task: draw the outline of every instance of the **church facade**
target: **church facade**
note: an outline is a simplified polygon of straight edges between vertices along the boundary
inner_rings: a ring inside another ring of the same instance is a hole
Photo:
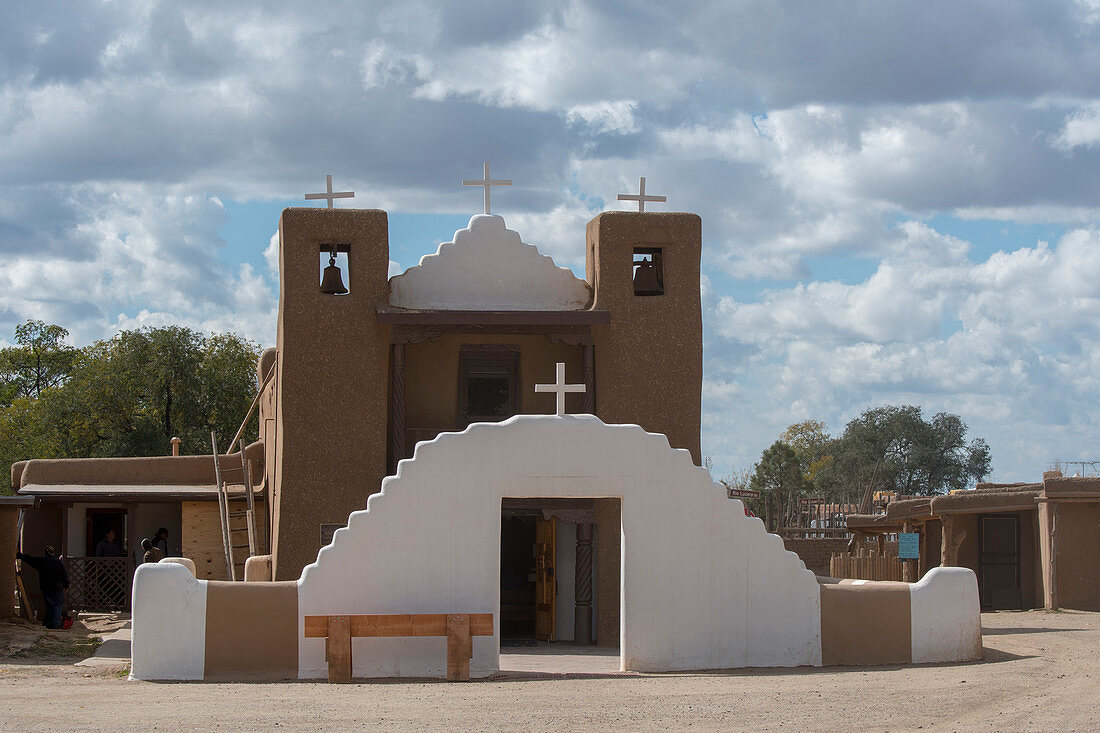
[[[502,421],[516,414],[554,413],[555,395],[536,393],[535,384],[555,381],[555,363],[565,363],[569,381],[583,383],[586,390],[566,395],[566,412],[594,414],[607,423],[629,423],[667,436],[671,447],[685,449],[698,466],[702,364],[700,289],[701,222],[696,214],[606,212],[591,220],[586,231],[586,277],[582,281],[523,241],[499,216],[481,215],[418,265],[390,279],[386,212],[374,210],[290,208],[283,212],[279,226],[280,294],[277,346],[260,361],[261,376],[275,372],[260,402],[260,434],[265,456],[265,486],[270,488],[272,579],[294,580],[345,522],[420,443],[474,423]],[[617,498],[529,500],[502,499],[501,633],[522,638],[590,638],[603,645],[618,644],[620,518]],[[338,265],[342,293],[322,282]],[[593,629],[583,629],[590,615],[595,609]]]

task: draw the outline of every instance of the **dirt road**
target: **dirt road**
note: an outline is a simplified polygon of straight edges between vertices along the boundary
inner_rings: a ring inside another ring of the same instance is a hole
[[[54,658],[37,658],[33,647],[16,658],[0,659],[0,727],[6,730],[246,730],[265,729],[338,730],[364,728],[451,730],[854,730],[1100,731],[1100,613],[1036,612],[984,614],[985,661],[963,665],[739,671],[730,673],[619,676],[590,679],[507,680],[461,684],[390,682],[330,686],[322,683],[248,684],[162,684],[129,682],[119,670],[78,668]]]

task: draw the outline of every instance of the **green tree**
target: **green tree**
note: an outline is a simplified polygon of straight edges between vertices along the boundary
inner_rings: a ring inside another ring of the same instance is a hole
[[[778,439],[791,447],[798,457],[803,477],[804,486],[808,489],[818,489],[816,478],[832,461],[831,449],[832,443],[824,422],[815,420],[806,420],[789,426]]]
[[[801,465],[798,455],[792,447],[777,439],[769,448],[764,450],[752,476],[750,488],[761,491],[764,500],[765,526],[774,531],[781,527],[788,519],[792,507],[797,506],[798,497],[803,485],[803,477]]]
[[[47,390],[60,384],[68,377],[80,351],[66,344],[68,331],[62,327],[31,319],[15,328],[15,340],[16,346],[0,349],[0,406],[9,406],[19,397],[37,399]]]
[[[890,490],[909,495],[933,495],[964,487],[984,478],[990,471],[990,453],[985,441],[980,438],[966,441],[967,427],[957,415],[941,412],[926,422],[918,405],[887,406],[867,410],[847,424],[843,434],[829,446],[829,451],[834,457],[821,480],[836,493],[846,489],[852,500],[874,481],[875,490]]]
[[[254,343],[233,334],[205,334],[178,326],[127,331],[79,350],[63,345],[64,328],[36,325],[36,332],[62,334],[60,338],[42,341],[42,363],[67,367],[43,369],[42,388],[27,388],[35,383],[28,377],[21,377],[14,398],[0,409],[0,466],[29,458],[100,457],[165,455],[172,437],[181,437],[183,453],[209,454],[211,429],[220,438],[219,450],[226,451],[256,392],[255,366],[260,350]],[[255,415],[243,436],[250,441],[258,434]],[[64,351],[69,362],[54,357],[56,351]],[[5,477],[0,486],[9,485]]]

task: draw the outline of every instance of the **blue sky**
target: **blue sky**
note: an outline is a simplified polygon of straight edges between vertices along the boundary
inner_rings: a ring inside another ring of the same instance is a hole
[[[274,339],[277,284],[272,239],[280,211],[333,178],[336,189],[357,191],[351,205],[388,210],[394,268],[410,267],[480,210],[480,192],[457,184],[480,175],[482,160],[516,185],[494,192],[494,209],[529,242],[583,276],[584,223],[645,177],[650,191],[669,195],[663,210],[693,211],[704,217],[704,443],[718,474],[749,466],[789,423],[813,418],[836,430],[867,407],[900,402],[957,413],[992,446],[995,480],[1035,480],[1053,460],[1097,459],[1100,404],[1100,111],[1100,5],[1095,0],[910,2],[750,2],[618,3],[581,0],[364,3],[347,1],[302,8],[282,3],[0,3],[6,19],[0,41],[0,342],[28,317],[60,323],[80,345],[126,328],[173,323],[241,333],[265,345]]]

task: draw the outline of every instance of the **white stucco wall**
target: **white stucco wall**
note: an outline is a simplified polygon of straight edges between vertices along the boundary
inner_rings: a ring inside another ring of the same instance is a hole
[[[499,424],[477,424],[418,445],[413,459],[400,462],[397,475],[384,480],[381,492],[371,496],[366,510],[352,513],[349,523],[304,571],[299,586],[299,677],[325,677],[324,640],[303,638],[301,617],[312,614],[499,612],[500,509],[502,497],[620,497],[622,501],[622,570],[621,649],[623,668],[638,671],[820,664],[820,601],[816,579],[758,519],[745,517],[740,501],[730,501],[705,470],[693,465],[688,451],[670,449],[666,438],[629,425],[606,425],[593,416],[518,416]],[[443,676],[444,642],[440,639],[354,639],[353,647],[354,676]],[[498,670],[499,638],[475,637],[471,674],[480,677]]]
[[[550,257],[540,254],[535,246],[524,243],[517,232],[507,229],[503,218],[495,215],[477,215],[471,218],[468,228],[457,231],[452,242],[442,243],[435,254],[423,256],[418,265],[390,279],[392,305],[412,309],[483,310],[578,310],[586,307],[590,299],[590,289],[586,282],[575,277],[570,269],[556,266]]]
[[[973,570],[962,567],[938,567],[932,569],[918,582],[910,585],[911,605],[912,662],[917,663],[948,662],[980,659],[982,655],[980,608],[977,579]]]
[[[206,596],[207,582],[196,580],[191,569],[175,561],[140,565],[135,572],[133,586],[132,617],[131,678],[142,680],[203,680],[205,661]]]

